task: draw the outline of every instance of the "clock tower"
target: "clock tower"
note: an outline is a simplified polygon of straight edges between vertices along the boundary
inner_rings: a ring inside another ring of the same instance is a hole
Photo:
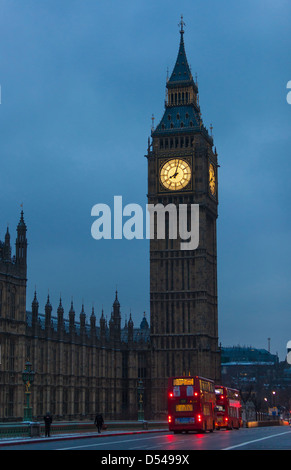
[[[164,114],[157,127],[153,128],[147,154],[148,166],[148,203],[154,207],[161,206],[175,207],[178,221],[177,237],[173,237],[170,228],[170,212],[165,210],[164,237],[157,237],[157,216],[155,219],[154,236],[150,241],[150,324],[151,346],[151,405],[153,419],[164,416],[167,405],[167,377],[182,375],[197,375],[212,379],[218,382],[220,378],[220,353],[218,345],[217,278],[217,249],[216,228],[218,197],[217,171],[218,167],[217,154],[213,147],[213,141],[202,121],[200,109],[197,83],[193,78],[186,56],[184,42],[184,23],[182,18],[180,24],[180,43],[177,59],[171,75],[166,84],[166,97]],[[188,231],[191,220],[190,215],[192,204],[199,208],[199,243],[195,249],[182,249],[179,234],[179,215],[182,207],[186,208]]]

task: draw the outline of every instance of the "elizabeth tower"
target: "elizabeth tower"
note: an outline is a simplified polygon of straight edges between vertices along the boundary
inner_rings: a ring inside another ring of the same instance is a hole
[[[178,215],[182,205],[187,208],[187,221],[189,230],[191,204],[199,205],[199,243],[196,249],[181,249],[178,224],[178,237],[173,238],[169,229],[170,215],[165,211],[165,237],[150,239],[150,312],[151,344],[151,406],[153,417],[164,416],[167,404],[166,395],[168,377],[178,375],[198,375],[220,381],[220,353],[218,345],[217,278],[217,252],[216,223],[218,212],[217,154],[213,147],[213,139],[203,124],[200,111],[197,81],[194,81],[186,56],[184,42],[184,23],[182,18],[180,25],[180,43],[177,59],[171,76],[167,79],[165,109],[160,123],[152,131],[147,157],[148,161],[148,205],[174,205]]]

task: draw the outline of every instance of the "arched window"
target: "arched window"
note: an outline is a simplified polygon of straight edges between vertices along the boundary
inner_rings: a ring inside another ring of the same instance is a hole
[[[0,318],[2,315],[2,302],[3,290],[2,285],[0,285]]]
[[[11,292],[11,296],[10,309],[10,315],[11,319],[15,319],[15,297],[16,297],[14,292]]]

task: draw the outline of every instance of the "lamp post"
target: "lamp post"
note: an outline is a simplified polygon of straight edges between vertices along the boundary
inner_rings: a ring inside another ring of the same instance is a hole
[[[23,421],[31,421],[32,417],[32,409],[30,406],[30,395],[31,393],[30,388],[34,380],[35,371],[32,371],[32,366],[31,364],[28,360],[25,365],[25,367],[22,373],[22,379],[24,383],[25,387],[26,402],[26,406],[24,409],[24,416]]]
[[[144,421],[144,413],[143,404],[144,388],[142,380],[140,379],[138,383],[138,389],[137,387],[138,395],[138,421]]]
[[[276,405],[276,392],[274,391],[272,391],[273,399],[273,407],[277,406]]]

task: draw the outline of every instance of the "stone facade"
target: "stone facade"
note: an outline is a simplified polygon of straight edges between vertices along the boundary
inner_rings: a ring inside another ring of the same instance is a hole
[[[24,365],[23,360],[26,342],[26,298],[27,250],[26,227],[22,211],[20,220],[17,228],[16,249],[15,255],[12,256],[12,252],[10,242],[10,234],[8,228],[5,237],[5,241],[0,243],[0,405],[1,409],[0,414],[0,418],[5,416],[13,416],[16,404],[22,403],[23,397],[23,384],[21,381],[21,375],[18,373]]]
[[[170,239],[169,223],[170,215],[166,219],[167,231],[165,239],[150,239],[150,317],[152,360],[152,408],[156,417],[163,415],[166,399],[167,380],[169,376],[186,375],[199,375],[220,381],[220,353],[218,345],[217,278],[217,251],[216,226],[218,199],[217,174],[218,163],[216,150],[213,150],[213,140],[202,122],[198,96],[198,86],[194,81],[187,60],[183,37],[184,33],[182,24],[179,50],[177,60],[171,76],[167,81],[167,95],[163,117],[157,127],[153,130],[147,154],[148,164],[148,203],[153,205],[162,204],[164,207],[173,203],[179,216],[180,204],[187,205],[187,216],[190,221],[190,204],[199,204],[199,244],[197,249],[189,250],[181,250],[181,237]],[[163,168],[168,162],[177,165],[175,174],[168,169],[168,181],[164,184]],[[191,175],[188,185],[189,174],[185,173],[185,177],[178,174],[179,160],[181,164],[181,175],[185,167],[190,167]],[[210,175],[210,164],[215,177],[215,182],[213,187]],[[157,232],[157,220],[155,220],[155,236]],[[186,186],[179,185],[185,181]]]
[[[120,302],[116,291],[109,324],[102,311],[98,322],[93,309],[88,318],[83,307],[77,321],[73,303],[68,313],[64,311],[61,298],[55,314],[48,298],[44,308],[40,310],[36,292],[30,310],[26,311],[27,241],[23,211],[17,228],[16,253],[12,258],[9,231],[0,247],[0,420],[22,419],[25,403],[24,386],[21,375],[27,359],[31,362],[35,377],[31,390],[32,415],[39,418],[47,411],[62,419],[92,418],[96,412],[102,412],[106,419],[136,419],[138,415],[138,382],[142,379],[144,390],[143,404],[146,419],[165,419],[167,411],[166,389],[168,376],[187,374],[199,375],[220,381],[220,353],[218,344],[217,291],[217,255],[216,226],[218,199],[217,174],[217,154],[211,137],[202,122],[198,97],[198,88],[192,77],[185,53],[182,23],[179,52],[173,72],[167,83],[167,98],[163,118],[152,134],[148,147],[148,204],[174,204],[179,213],[179,204],[186,204],[189,209],[192,204],[199,204],[199,247],[194,250],[180,250],[181,239],[169,239],[169,222],[166,216],[166,238],[150,240],[150,329],[145,316],[138,329],[134,327],[132,318],[122,326]],[[191,169],[190,182],[178,191],[166,189],[161,183],[160,174],[161,166],[171,159],[182,159]],[[210,187],[210,164],[215,178],[214,186]]]
[[[138,379],[142,379],[146,388],[147,373],[150,369],[149,361],[149,324],[144,316],[139,328],[135,328],[131,317],[121,328],[121,311],[117,291],[108,325],[103,311],[98,322],[93,309],[87,322],[83,306],[77,319],[73,304],[66,316],[61,299],[55,315],[48,296],[43,313],[39,313],[39,305],[36,293],[32,302],[30,311],[26,311],[26,294],[27,250],[26,227],[22,213],[17,230],[16,255],[11,257],[10,235],[7,229],[4,243],[0,243],[0,349],[1,353],[0,374],[0,420],[22,419],[25,403],[24,386],[22,375],[26,360],[30,361],[35,372],[34,382],[31,388],[31,404],[34,417],[41,417],[47,411],[62,419],[77,419],[94,416],[97,411],[101,411],[108,419],[128,418],[137,419],[137,393]],[[148,410],[145,393],[144,406],[147,414]]]

